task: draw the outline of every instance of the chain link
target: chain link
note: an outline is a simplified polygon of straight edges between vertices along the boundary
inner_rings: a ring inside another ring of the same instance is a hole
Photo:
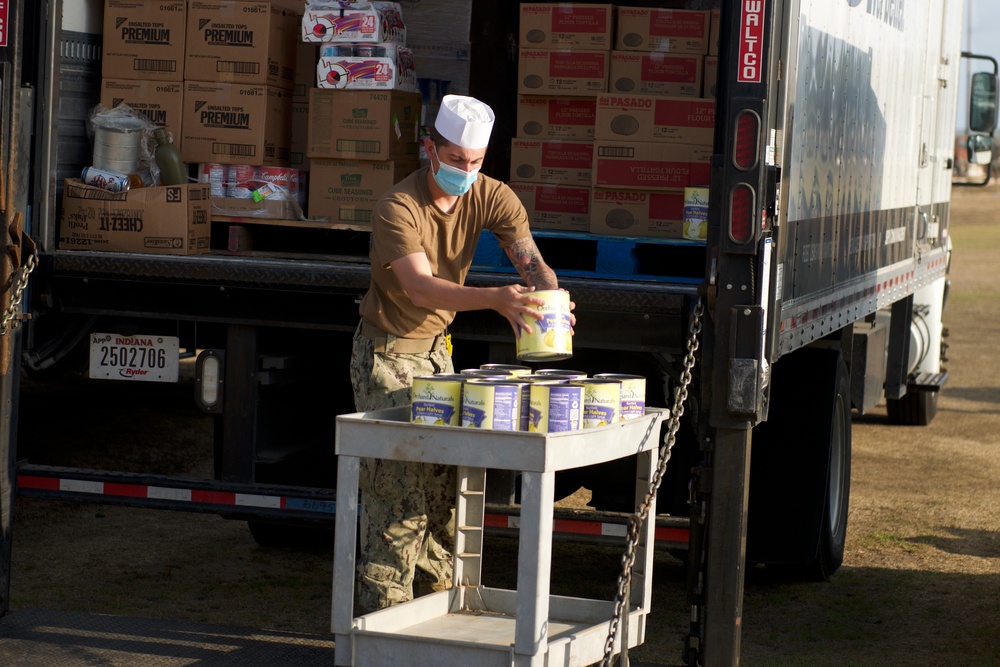
[[[643,524],[648,520],[656,494],[666,470],[672,451],[688,394],[688,387],[692,378],[691,372],[695,364],[695,356],[698,349],[704,309],[702,299],[698,299],[691,317],[684,366],[679,385],[675,388],[674,401],[668,421],[668,428],[659,452],[658,464],[652,476],[641,506],[628,520],[626,549],[622,559],[622,571],[619,576],[614,605],[614,615],[610,623],[601,667],[612,667],[614,645],[621,626],[627,623],[632,571]],[[628,637],[622,637],[623,656],[627,652]]]
[[[30,275],[37,265],[37,252],[33,251],[24,266],[18,269],[19,275],[12,293],[9,306],[4,310],[0,324],[0,336],[8,334],[17,324],[16,319],[20,312],[20,307],[23,296],[23,293],[27,286]],[[13,327],[11,324],[13,320]]]

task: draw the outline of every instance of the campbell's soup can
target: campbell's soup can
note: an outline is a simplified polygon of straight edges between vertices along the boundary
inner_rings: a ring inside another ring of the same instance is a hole
[[[226,187],[227,165],[216,163],[203,163],[199,165],[198,178],[198,182],[210,184],[210,196],[214,198],[222,198],[226,196]]]
[[[257,171],[256,167],[248,165],[229,165],[227,171],[226,196],[231,198],[252,199],[253,191],[261,184],[256,182],[256,177]]]
[[[530,367],[510,364],[491,363],[481,364],[480,369],[494,371],[504,372],[515,377],[523,375],[530,374],[532,371]]]
[[[595,379],[609,379],[617,381],[621,384],[621,392],[620,396],[621,404],[620,419],[625,420],[640,417],[645,414],[645,406],[646,378],[638,375],[607,373],[601,373],[594,375]]]
[[[582,422],[584,390],[582,386],[557,381],[551,382],[535,382],[530,385],[529,431],[547,433],[580,430],[583,426]]]
[[[258,168],[256,178],[259,181],[263,181],[282,188],[293,198],[297,196],[299,175],[297,169],[281,167],[272,167],[268,166]]]
[[[621,383],[616,380],[604,378],[591,378],[571,382],[584,388],[583,411],[583,429],[603,426],[620,421],[621,403]]]
[[[129,191],[130,187],[130,182],[127,176],[115,172],[102,170],[91,166],[84,168],[81,174],[81,179],[85,184],[104,189],[113,192]]]
[[[507,431],[521,431],[521,388],[518,384],[481,378],[466,383],[463,388],[461,425],[467,427]]]
[[[464,378],[456,375],[431,375],[412,378],[410,423],[419,424],[448,425],[457,426],[461,424],[462,399]]]
[[[531,322],[532,332],[529,334],[522,330],[516,342],[517,358],[523,361],[538,361],[566,359],[572,356],[572,330],[570,310],[570,294],[564,290],[542,290],[531,293],[537,297],[543,299],[545,303],[535,308],[542,314],[542,319]]]

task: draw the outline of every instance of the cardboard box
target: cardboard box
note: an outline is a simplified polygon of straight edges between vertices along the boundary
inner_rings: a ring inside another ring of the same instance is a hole
[[[519,43],[522,48],[566,49],[583,50],[610,50],[613,42],[614,7],[610,4],[551,3],[525,3],[520,6]]]
[[[710,179],[710,159],[713,148],[679,144],[667,146],[661,143],[609,141],[596,140],[594,150],[593,186],[597,187],[623,189],[683,191],[684,187],[709,184]]]
[[[510,180],[525,182],[589,186],[592,180],[593,156],[594,143],[590,141],[545,140],[514,138],[511,144],[511,167]]]
[[[696,55],[683,55],[659,53],[644,53],[620,51],[611,51],[609,71],[609,87],[607,92],[650,95],[700,97],[702,89],[702,77],[703,57]]]
[[[189,163],[216,163],[287,167],[290,162],[292,91],[264,85],[247,85],[224,83],[208,83],[188,81],[185,85],[183,120],[183,159]]]
[[[590,231],[594,233],[642,237],[681,238],[683,234],[683,217],[684,195],[680,193],[636,190],[626,190],[594,188],[592,198]]]
[[[471,73],[470,54],[472,47],[471,42],[447,42],[432,40],[422,40],[408,39],[407,46],[413,51],[414,65],[418,79],[418,85],[422,90],[423,85],[420,80],[438,80],[438,88],[447,87],[446,93],[469,95],[469,90]]]
[[[518,94],[561,96],[572,96],[595,95],[607,91],[609,68],[609,51],[584,51],[529,49],[521,48],[518,55]]]
[[[712,147],[714,138],[716,100],[699,98],[606,94],[598,96],[596,107],[595,138],[602,140],[644,141],[698,145]]]
[[[293,197],[289,196],[268,197],[258,202],[251,198],[238,198],[232,197],[212,198],[211,203],[212,216],[247,218],[255,218],[285,220],[299,220],[299,211]],[[239,243],[240,249],[249,249],[247,245],[248,241],[245,232],[236,232],[242,235]],[[231,245],[229,250],[235,250]]]
[[[413,52],[408,48],[388,43],[369,45],[326,45],[322,47],[320,57],[316,67],[316,86],[325,89],[389,89],[417,91],[417,84]],[[367,55],[356,55],[368,51],[373,51]]]
[[[596,114],[596,100],[592,97],[557,97],[518,95],[516,136],[527,138],[577,140],[593,140]]]
[[[265,84],[290,90],[295,87],[296,45],[298,41],[300,17],[290,2],[238,0],[190,0],[187,13],[185,80],[247,84]]]
[[[384,160],[403,158],[416,159],[418,151],[418,130],[421,108],[421,98],[419,93],[399,91],[365,91],[351,90],[339,91],[314,89],[310,91],[309,106],[308,156],[314,158]]]
[[[65,179],[57,248],[61,249],[183,255],[203,254],[210,251],[210,185],[204,184],[144,188],[116,193],[83,184],[78,178]]]
[[[186,27],[186,0],[166,0],[162,2],[152,3],[142,0],[105,0],[104,12],[102,63],[102,73],[105,78],[154,80],[181,82],[184,77],[184,62]]]
[[[293,102],[291,106],[291,130],[289,160],[290,167],[307,171],[310,167],[310,159],[307,154],[308,146],[309,109],[308,103]]]
[[[376,202],[395,184],[419,168],[418,160],[382,161],[313,159],[311,173],[314,183],[309,195],[309,218],[314,219],[326,219],[331,223],[345,225],[360,229],[370,229],[372,213]]]
[[[716,91],[718,71],[718,56],[706,56],[704,61],[703,72],[703,92],[702,96],[706,98],[716,98]]]
[[[509,183],[509,187],[515,192],[525,208],[532,228],[585,232],[589,231],[591,188],[587,187],[516,182]]]
[[[111,109],[125,103],[139,112],[158,127],[163,127],[172,135],[175,146],[180,150],[182,141],[183,84],[179,82],[172,82],[120,79],[104,79],[102,83],[100,105]]]
[[[315,71],[319,58],[319,46],[314,43],[307,43],[298,41],[295,49],[296,61],[294,72],[293,91],[294,102],[308,103],[308,91],[316,85]]]
[[[713,56],[718,56],[721,15],[720,9],[714,9],[710,11],[710,24],[708,50],[708,55]]]
[[[618,7],[615,50],[650,51],[704,55],[708,53],[710,33],[710,19],[708,11],[656,8]]]
[[[301,42],[337,42],[341,43],[378,42],[393,42],[401,45],[406,43],[406,29],[402,19],[402,12],[399,3],[376,0],[370,2],[358,3],[358,7],[345,7],[337,2],[324,3],[320,2],[311,4],[305,9],[301,22]]]

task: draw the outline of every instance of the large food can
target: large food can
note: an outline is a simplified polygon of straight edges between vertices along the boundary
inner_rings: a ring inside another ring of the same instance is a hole
[[[416,424],[429,424],[458,426],[461,422],[462,396],[464,379],[456,375],[415,376],[411,389],[411,409],[410,422]]]
[[[523,361],[538,361],[566,359],[572,356],[572,330],[570,310],[570,294],[564,290],[543,290],[534,292],[533,296],[541,298],[545,303],[535,308],[542,314],[542,319],[530,322],[532,329],[532,333],[521,332],[516,344],[517,358]]]
[[[616,380],[604,378],[592,378],[571,382],[584,388],[583,411],[583,428],[591,428],[616,423],[620,420],[621,404],[621,383]]]
[[[544,382],[535,382],[530,385],[529,431],[546,433],[578,430],[582,429],[582,413],[584,390],[582,386],[556,381],[552,383]]]
[[[707,239],[709,187],[685,187],[684,193],[683,216],[683,225],[682,234],[684,239],[699,240]]]
[[[521,427],[521,388],[518,384],[496,380],[479,379],[466,383],[463,390],[461,425],[467,427],[508,431],[518,431]]]
[[[256,167],[248,165],[229,165],[227,173],[228,179],[226,185],[226,196],[231,198],[252,199],[253,192],[260,184],[256,182]]]
[[[206,183],[210,184],[210,196],[213,198],[221,198],[226,197],[226,184],[227,166],[220,163],[203,163],[199,165],[198,178],[198,183]]]
[[[595,375],[595,379],[612,379],[621,383],[621,419],[625,420],[640,417],[645,414],[645,400],[646,378],[638,375],[607,373],[600,373]]]
[[[481,364],[480,369],[485,370],[503,372],[515,377],[528,374],[532,372],[530,367],[510,364],[492,363]]]
[[[588,378],[588,374],[586,372],[577,370],[553,368],[543,368],[535,371],[535,375],[550,376],[555,376],[563,379],[572,380],[582,380]]]
[[[468,368],[459,371],[459,375],[474,377],[484,379],[507,379],[511,377],[510,374],[502,371],[477,368]]]

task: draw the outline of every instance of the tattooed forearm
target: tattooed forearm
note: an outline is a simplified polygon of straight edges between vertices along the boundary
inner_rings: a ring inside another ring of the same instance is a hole
[[[556,274],[552,270],[544,261],[534,241],[530,236],[515,241],[506,248],[506,254],[527,285],[539,289],[558,289]]]

